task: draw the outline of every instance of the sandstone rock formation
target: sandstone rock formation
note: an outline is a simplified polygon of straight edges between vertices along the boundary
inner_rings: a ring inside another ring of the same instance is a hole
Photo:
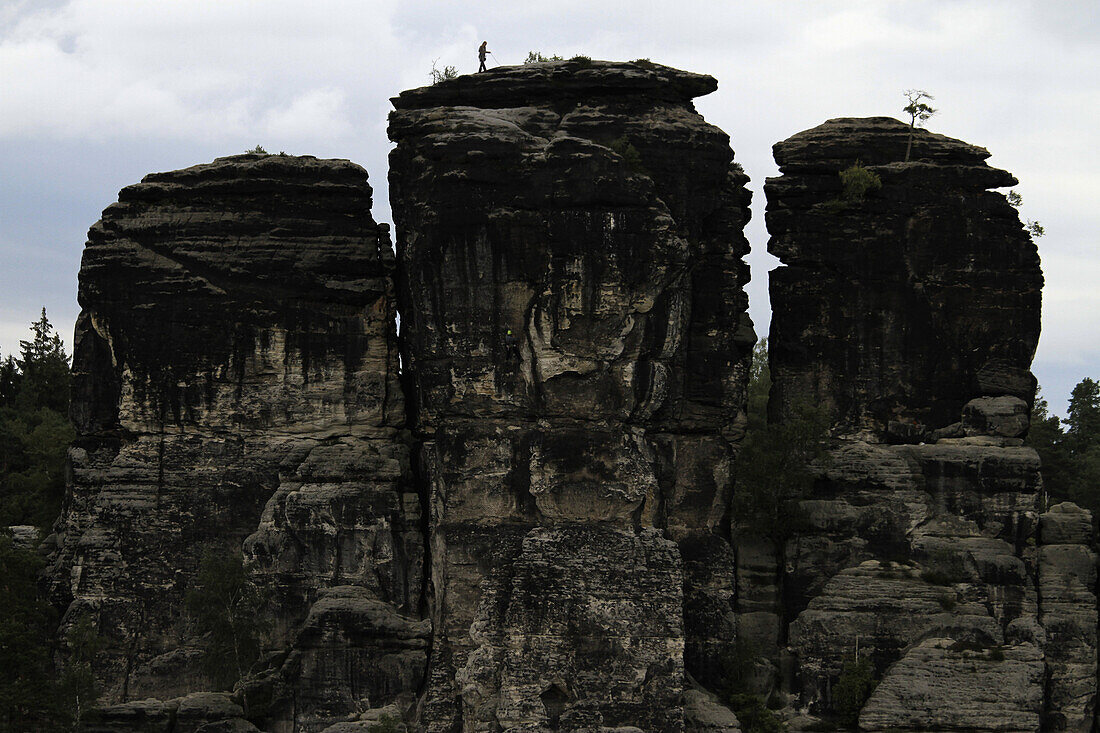
[[[80,434],[70,451],[74,479],[56,535],[52,581],[67,624],[90,615],[110,644],[97,669],[107,702],[173,697],[207,688],[180,603],[205,549],[237,554],[245,547],[253,574],[269,589],[274,649],[293,649],[279,682],[290,695],[274,702],[268,714],[250,710],[257,721],[290,719],[308,731],[317,710],[331,716],[418,686],[426,658],[426,629],[391,617],[417,612],[421,594],[422,540],[418,497],[410,480],[394,331],[393,258],[387,230],[370,218],[371,191],[365,171],[350,162],[306,157],[241,155],[170,173],[154,174],[125,189],[90,232],[80,274],[81,313],[76,334],[72,415]],[[402,634],[402,663],[388,662],[395,629]]]
[[[1091,536],[1091,520],[1070,505],[1045,515],[1050,539],[1037,549],[1041,487],[1037,454],[1022,443],[1035,384],[1028,370],[1037,340],[1042,277],[1034,245],[1003,196],[986,189],[1015,184],[1011,175],[984,165],[985,150],[918,129],[911,163],[902,162],[908,128],[894,119],[835,119],[774,146],[782,176],[767,182],[770,251],[786,265],[772,272],[772,417],[789,420],[803,399],[825,408],[836,440],[811,497],[802,503],[808,525],[785,547],[784,596],[776,613],[789,622],[789,641],[798,675],[794,690],[802,703],[828,719],[845,662],[859,656],[872,660],[878,685],[859,718],[862,730],[1026,730],[1051,729],[1090,730],[1096,684],[1095,555],[1078,543]],[[840,173],[858,164],[881,181],[861,198],[845,191]]]
[[[1060,503],[1040,516],[1040,544],[1038,561],[1040,622],[1046,633],[1047,698],[1045,708],[1048,727],[1062,730],[1091,730],[1096,712],[1097,682],[1097,558],[1091,513],[1068,503]]]
[[[773,273],[770,286],[773,310],[771,354],[775,390],[772,408],[781,413],[799,398],[827,406],[845,433],[891,431],[916,442],[960,420],[962,407],[972,398],[1011,396],[1031,402],[1036,381],[1028,372],[1038,339],[1042,279],[1036,249],[1003,195],[987,189],[1015,185],[1015,177],[985,164],[987,150],[922,130],[915,135],[911,162],[903,163],[908,127],[892,118],[835,119],[776,144],[773,152],[783,175],[767,182],[769,250],[786,265]],[[838,173],[858,163],[879,177],[882,185],[860,201],[848,201]]]
[[[387,227],[373,222],[367,173],[348,161],[247,154],[148,178],[124,190],[91,231],[82,266],[74,371],[72,485],[54,535],[48,582],[66,627],[90,617],[110,644],[95,666],[104,694],[87,730],[180,732],[521,731],[738,731],[768,704],[794,730],[835,727],[851,661],[869,660],[876,686],[850,713],[864,730],[1092,731],[1097,695],[1097,559],[1091,514],[1069,503],[1045,509],[1038,455],[1024,444],[1035,383],[1028,369],[1038,336],[1041,274],[1035,248],[998,188],[1015,182],[975,146],[917,129],[911,162],[903,162],[909,128],[886,118],[832,120],[775,146],[781,176],[767,181],[770,249],[784,264],[772,274],[771,418],[791,421],[807,401],[825,410],[829,445],[789,541],[773,544],[730,510],[754,335],[744,292],[749,194],[726,135],[699,117],[690,100],[717,88],[715,79],[648,63],[577,60],[504,68],[402,93],[392,101],[390,196],[398,233],[395,259]],[[265,653],[232,689],[214,689],[181,603],[207,550],[240,557],[264,596]],[[757,708],[731,710],[732,682],[744,663]],[[857,165],[873,187],[847,191],[839,173]]]
[[[706,677],[733,638],[733,555],[724,537],[733,446],[743,432],[748,359],[755,337],[745,311],[747,190],[724,133],[703,121],[689,101],[716,88],[714,79],[646,63],[617,64],[576,60],[495,71],[404,93],[395,99],[391,122],[391,201],[398,233],[403,349],[414,429],[421,439],[420,474],[429,487],[433,642],[432,672],[422,720],[428,730],[594,729],[629,725],[651,730],[681,730],[685,670]]]

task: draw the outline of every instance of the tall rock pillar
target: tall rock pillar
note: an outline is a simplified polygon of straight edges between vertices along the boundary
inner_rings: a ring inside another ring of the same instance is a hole
[[[87,615],[111,643],[97,661],[97,676],[107,704],[214,689],[201,671],[199,641],[190,634],[182,603],[204,551],[244,558],[253,580],[268,590],[269,605],[258,610],[257,624],[270,628],[266,649],[295,649],[281,672],[279,655],[270,656],[269,678],[280,685],[265,711],[256,694],[246,704],[253,719],[265,726],[308,731],[419,686],[426,656],[426,625],[415,621],[421,596],[422,544],[418,498],[410,484],[407,441],[400,439],[405,410],[398,380],[392,250],[387,231],[370,217],[371,191],[365,170],[347,161],[278,155],[238,155],[178,171],[151,175],[124,190],[90,231],[81,266],[72,412],[79,434],[71,450],[72,484],[58,528],[52,582],[69,624]],[[379,645],[380,628],[401,638]]]
[[[1017,183],[1009,173],[986,165],[987,150],[916,129],[910,162],[904,160],[909,127],[891,118],[833,119],[774,146],[782,176],[767,181],[769,248],[785,265],[772,272],[772,417],[786,420],[805,402],[827,412],[835,441],[828,464],[821,467],[814,493],[803,502],[808,525],[789,542],[785,606],[802,703],[826,718],[852,708],[852,699],[836,700],[837,684],[858,653],[879,683],[859,713],[860,730],[1039,730],[1050,694],[1071,702],[1077,720],[1092,702],[1080,680],[1090,657],[1095,671],[1095,634],[1050,643],[1052,624],[1095,624],[1080,598],[1095,585],[1085,547],[1054,545],[1036,548],[1041,489],[1038,456],[1023,443],[1036,384],[1028,369],[1038,340],[1042,278],[1036,248],[1003,194],[988,190]],[[1047,543],[1074,542],[1085,520],[1067,511],[1045,515]],[[1063,573],[1077,573],[1075,593],[1058,595],[1052,590]]]
[[[732,557],[725,534],[730,462],[743,429],[748,360],[755,337],[745,312],[747,190],[724,133],[703,121],[689,100],[717,88],[714,79],[644,62],[621,64],[577,60],[500,69],[403,93],[394,100],[390,185],[398,242],[403,351],[414,430],[422,441],[418,464],[430,505],[431,603],[434,632],[431,680],[421,716],[430,730],[561,729],[630,725],[653,731],[681,729],[684,666],[705,668],[732,637]]]
[[[912,442],[961,420],[963,408],[972,399],[986,397],[1032,402],[1036,383],[1029,370],[1039,336],[1042,277],[1037,251],[1005,197],[988,189],[1016,185],[1013,175],[985,164],[986,149],[917,129],[910,163],[903,162],[909,127],[891,118],[835,119],[774,145],[775,157],[783,176],[767,181],[769,249],[785,266],[773,271],[770,284],[773,315],[769,344],[774,390],[771,408],[781,414],[799,399],[827,408],[839,433]],[[882,183],[862,194],[844,187],[840,173],[858,164]]]

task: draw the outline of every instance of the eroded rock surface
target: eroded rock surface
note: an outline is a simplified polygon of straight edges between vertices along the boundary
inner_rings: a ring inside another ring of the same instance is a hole
[[[1038,730],[1043,697],[1043,666],[1041,652],[1031,643],[988,649],[975,649],[951,639],[930,638],[915,647],[893,666],[871,696],[859,719],[860,730],[870,731],[902,730],[907,731],[959,730],[972,731],[1002,731],[1006,733],[1028,733]]]
[[[271,626],[270,649],[288,648],[334,598],[325,589],[353,586],[361,602],[415,615],[420,601],[422,565],[419,501],[409,481],[408,443],[401,436],[404,414],[394,333],[393,256],[386,228],[370,218],[371,190],[364,170],[346,161],[275,155],[241,155],[178,171],[151,175],[124,190],[91,231],[81,267],[72,413],[80,435],[70,451],[74,481],[57,531],[51,580],[58,600],[68,606],[64,625],[88,615],[111,643],[97,665],[106,703],[154,697],[165,699],[210,687],[197,664],[199,655],[181,606],[203,552],[245,553],[250,574],[271,593],[264,616]],[[381,684],[360,686],[359,677],[377,676],[380,656],[354,631],[340,637],[339,663],[320,675],[308,668],[317,643],[295,654],[302,671],[288,669],[281,680],[292,700],[278,702],[265,726],[283,718],[314,731],[315,707],[328,716],[418,685],[426,657],[426,630],[421,631],[419,658]]]
[[[1035,385],[1029,369],[1038,336],[1041,275],[1034,245],[1003,196],[987,189],[1015,184],[1013,176],[985,165],[986,150],[917,129],[911,162],[903,162],[908,127],[894,119],[835,119],[774,146],[782,176],[767,181],[769,248],[785,265],[772,272],[772,417],[789,420],[803,402],[825,409],[834,443],[802,508],[807,521],[784,548],[783,597],[775,613],[786,618],[799,702],[826,719],[837,712],[836,690],[847,664],[858,656],[871,662],[878,685],[859,718],[865,730],[1033,730],[1066,723],[1075,730],[1090,716],[1095,685],[1095,571],[1076,507],[1050,513],[1050,546],[1037,547],[1042,488],[1037,453],[1022,444]],[[880,180],[860,197],[845,191],[840,173],[857,165]]]
[[[1040,620],[1046,632],[1045,659],[1049,681],[1045,707],[1048,727],[1056,730],[1091,731],[1096,710],[1097,680],[1097,555],[1093,548],[1093,527],[1091,513],[1070,503],[1060,503],[1040,516],[1039,580]]]
[[[436,637],[424,722],[429,730],[473,730],[636,726],[645,730],[680,730],[684,667],[705,678],[733,638],[733,557],[724,530],[733,447],[743,432],[747,366],[754,335],[745,311],[747,179],[733,163],[727,136],[697,115],[689,100],[716,88],[714,79],[654,65],[570,61],[499,70],[401,94],[391,117],[391,200],[398,231],[402,331],[422,477],[430,484],[433,619]]]

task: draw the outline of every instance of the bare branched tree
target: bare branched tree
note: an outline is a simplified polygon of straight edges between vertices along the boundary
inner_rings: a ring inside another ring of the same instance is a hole
[[[903,109],[911,118],[905,158],[905,162],[909,162],[911,151],[914,131],[918,123],[923,123],[933,116],[937,110],[921,100],[934,100],[933,96],[923,90],[915,89],[910,89],[903,92],[909,102]]]

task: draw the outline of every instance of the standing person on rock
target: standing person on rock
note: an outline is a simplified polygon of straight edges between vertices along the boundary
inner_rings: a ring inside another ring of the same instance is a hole
[[[479,48],[478,54],[480,63],[478,73],[487,71],[486,62],[486,58],[489,53],[491,53],[487,48],[487,41],[483,41]]]

